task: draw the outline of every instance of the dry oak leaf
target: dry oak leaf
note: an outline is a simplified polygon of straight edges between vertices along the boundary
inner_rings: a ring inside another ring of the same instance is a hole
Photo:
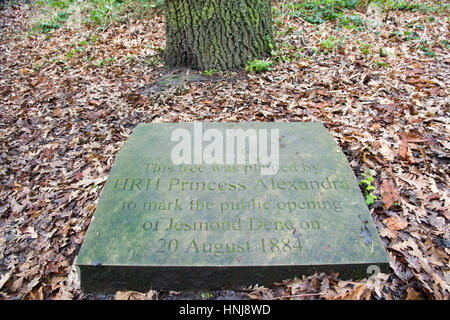
[[[401,140],[401,144],[400,145],[398,155],[399,153],[400,158],[407,160],[412,163],[414,163],[414,157],[405,137],[404,136]]]
[[[360,300],[366,297],[367,293],[365,295],[366,289],[366,284],[361,284],[357,286],[353,289],[353,290],[350,297],[346,297],[349,298],[352,300]]]
[[[152,300],[156,298],[156,291],[152,290],[151,290],[147,293],[143,293],[135,291],[117,291],[114,298],[116,300]]]
[[[4,284],[8,281],[12,273],[12,271],[10,271],[2,275],[0,275],[0,289],[2,288]]]
[[[57,117],[61,115],[62,113],[62,109],[59,107],[55,109],[52,115],[53,117]]]
[[[99,101],[94,100],[90,100],[89,103],[89,104],[97,106],[97,107],[101,105],[102,103]]]
[[[392,181],[387,179],[384,179],[381,185],[381,193],[384,206],[388,209],[395,203],[399,201],[400,197],[398,192],[395,188]]]
[[[382,157],[390,162],[392,162],[394,159],[395,155],[392,149],[386,143],[382,143],[381,142],[380,147],[378,150]]]
[[[391,217],[386,219],[382,222],[391,230],[396,231],[404,229],[408,226],[408,222],[396,217]]]
[[[412,287],[408,287],[406,291],[407,291],[407,295],[406,300],[424,300],[417,291],[415,291]]]
[[[149,83],[151,79],[151,75],[149,74],[145,75],[144,74],[143,78],[146,84],[148,84]]]

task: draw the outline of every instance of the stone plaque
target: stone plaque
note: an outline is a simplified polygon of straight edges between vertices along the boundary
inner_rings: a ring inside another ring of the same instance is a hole
[[[355,177],[345,157],[332,137],[321,123],[245,123],[175,123],[141,124],[136,127],[118,155],[104,188],[76,262],[83,290],[90,291],[169,289],[173,290],[247,286],[256,284],[268,286],[272,282],[316,272],[337,272],[344,278],[364,277],[376,270],[387,271],[388,259]]]

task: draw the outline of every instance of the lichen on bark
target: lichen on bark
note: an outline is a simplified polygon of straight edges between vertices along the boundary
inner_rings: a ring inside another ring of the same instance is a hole
[[[166,64],[171,67],[186,67],[194,69],[206,70],[211,69],[222,70],[239,69],[244,67],[247,61],[255,59],[260,59],[270,55],[273,38],[272,29],[271,6],[270,0],[165,0],[166,35]]]

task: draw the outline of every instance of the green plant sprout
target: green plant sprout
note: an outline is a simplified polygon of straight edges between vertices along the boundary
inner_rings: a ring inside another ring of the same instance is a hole
[[[114,56],[114,58],[111,58],[101,59],[95,64],[97,67],[101,67],[101,66],[115,62],[117,60]]]
[[[207,69],[209,70],[205,70],[202,72],[201,73],[207,76],[211,76],[217,72],[215,69]]]
[[[255,60],[248,62],[247,63],[246,70],[250,72],[254,72],[257,73],[262,72],[269,71],[272,69],[270,68],[273,64],[273,62],[272,61],[268,61],[255,59]]]
[[[376,61],[375,64],[376,67],[381,68],[389,68],[389,64],[381,61]]]
[[[377,198],[373,193],[373,192],[376,188],[371,184],[374,180],[373,175],[375,175],[375,173],[372,169],[368,174],[362,173],[362,176],[366,179],[363,179],[358,183],[363,186],[366,204],[369,206],[373,204]]]
[[[332,50],[336,46],[335,39],[332,35],[331,37],[329,37],[321,43],[321,47],[326,50]]]
[[[213,298],[213,296],[209,291],[205,292],[207,293],[203,292],[201,294],[202,299],[209,299]]]
[[[360,49],[363,54],[366,55],[370,53],[370,49],[372,46],[373,45],[363,42],[361,42],[360,45]]]

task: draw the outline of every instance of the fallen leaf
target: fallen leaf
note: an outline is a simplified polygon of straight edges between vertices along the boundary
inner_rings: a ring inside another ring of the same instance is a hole
[[[412,287],[408,287],[406,291],[407,291],[407,295],[406,300],[424,300],[417,291],[415,291]]]
[[[394,153],[390,147],[385,143],[381,143],[381,146],[378,151],[379,151],[384,158],[390,162],[392,162],[394,159]]]
[[[8,281],[12,273],[12,271],[10,271],[0,276],[0,289],[2,288],[4,284]]]
[[[132,298],[138,296],[143,296],[143,294],[139,292],[133,291],[117,291],[114,297],[115,300],[136,300]]]
[[[56,108],[52,115],[53,117],[57,117],[61,115],[62,114],[62,110],[59,106],[58,108]]]
[[[399,201],[400,197],[399,194],[395,188],[392,181],[387,179],[383,179],[381,186],[381,193],[384,206],[388,209],[395,203]]]
[[[350,297],[351,300],[360,300],[365,292],[366,290],[366,284],[361,284],[357,286],[353,289],[353,290]]]
[[[408,222],[405,221],[396,217],[391,217],[384,220],[383,221],[384,224],[390,229],[394,231],[402,230],[406,228],[408,226]]]
[[[407,160],[412,163],[415,163],[414,157],[412,153],[411,149],[408,145],[407,140],[404,136],[401,140],[401,143],[399,149],[399,155],[403,160]]]
[[[91,100],[90,99],[89,104],[97,106],[97,107],[101,105],[101,102],[99,101],[94,100]]]
[[[144,293],[143,293],[135,291],[117,291],[114,298],[116,300],[152,300],[156,298],[157,296],[157,292],[153,290],[148,291],[150,292]]]

